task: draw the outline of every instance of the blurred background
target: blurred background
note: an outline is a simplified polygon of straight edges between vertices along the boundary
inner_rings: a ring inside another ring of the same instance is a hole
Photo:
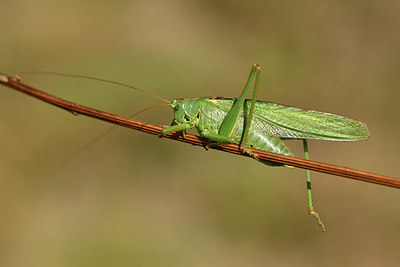
[[[82,116],[76,116],[3,86],[0,90],[0,217],[0,266],[335,266],[395,266],[399,260],[400,191],[394,189],[319,173],[312,173],[314,205],[326,224],[327,232],[322,234],[314,219],[307,214],[304,170],[264,166],[251,159],[195,147],[120,127],[80,153],[75,152],[109,128],[110,124]],[[169,99],[193,96],[238,96],[245,83],[252,64],[257,63],[262,66],[262,78],[258,98],[294,106],[339,114],[363,121],[368,125],[371,135],[367,141],[351,143],[309,141],[311,159],[397,177],[400,157],[399,133],[400,1],[239,1],[219,0],[209,1],[157,0],[137,1],[17,0],[2,2],[0,71],[9,74],[41,70],[94,76],[130,84]],[[161,102],[147,95],[125,88],[99,82],[51,76],[21,74],[23,81],[49,93],[88,106],[125,116]],[[169,106],[142,113],[136,119],[158,125],[170,125],[173,115]],[[301,141],[286,141],[296,155],[302,157]]]

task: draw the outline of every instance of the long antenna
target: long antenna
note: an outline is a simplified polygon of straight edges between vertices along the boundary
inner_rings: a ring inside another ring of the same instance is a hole
[[[169,103],[171,102],[159,96],[141,89],[137,88],[133,86],[118,82],[101,78],[83,75],[70,74],[58,72],[48,71],[27,71],[25,72],[21,72],[21,74],[47,74],[60,76],[69,77],[73,77],[78,78],[95,80],[105,82],[122,86],[130,88],[141,92],[157,98],[165,102]]]

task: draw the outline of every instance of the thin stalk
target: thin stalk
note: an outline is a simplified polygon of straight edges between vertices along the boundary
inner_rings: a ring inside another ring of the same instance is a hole
[[[112,123],[118,125],[158,136],[160,136],[163,127],[142,122],[84,106],[62,99],[39,90],[31,86],[21,82],[19,76],[9,76],[4,74],[0,74],[0,84],[7,86],[51,104],[71,112],[75,115],[81,114]],[[400,189],[400,179],[349,168],[293,157],[278,154],[255,149],[249,148],[260,160],[265,160],[310,170],[348,178],[371,183],[387,186]],[[184,138],[181,133],[169,133],[164,136],[164,138],[170,139],[198,146],[204,147],[212,141],[192,134],[186,134]],[[224,145],[210,148],[222,151],[249,157],[248,153],[243,153],[239,146],[234,144]]]

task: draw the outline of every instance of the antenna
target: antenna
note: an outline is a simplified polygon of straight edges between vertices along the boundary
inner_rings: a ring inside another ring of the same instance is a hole
[[[122,86],[130,88],[141,92],[157,98],[167,103],[171,102],[159,96],[141,89],[137,88],[133,86],[118,82],[101,78],[83,75],[70,74],[58,72],[48,71],[25,71],[27,72],[22,72],[22,74],[37,74],[54,75],[68,77],[73,77],[78,78],[95,80],[105,82]]]

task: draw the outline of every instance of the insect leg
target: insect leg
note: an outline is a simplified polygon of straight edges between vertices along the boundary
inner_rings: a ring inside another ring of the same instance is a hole
[[[319,226],[320,225],[322,228],[322,232],[326,231],[325,230],[325,227],[320,216],[319,216],[317,212],[315,212],[313,206],[312,202],[311,185],[310,174],[310,170],[306,169],[307,185],[308,206],[308,210],[310,215],[312,215],[317,221]],[[305,139],[303,139],[304,156],[307,161],[309,158],[308,153],[308,149],[307,140]]]
[[[250,86],[256,74],[259,70],[260,68],[259,66],[255,64],[252,68],[247,82],[239,98],[234,104],[224,119],[220,127],[218,134],[224,137],[231,139],[231,143],[233,143],[233,136],[235,128],[235,126],[239,118],[240,113],[243,109],[244,102]]]
[[[243,137],[240,145],[245,147],[247,144],[247,139],[251,122],[253,117],[256,100],[257,91],[260,83],[260,78],[261,70],[259,66],[257,65],[255,65],[256,69],[256,75],[252,98],[251,106],[248,117],[246,119],[244,128]]]
[[[194,127],[194,125],[187,123],[183,123],[181,124],[176,125],[165,127],[167,128],[163,128],[161,135],[162,136],[168,133],[176,132],[180,131],[182,131],[184,132],[185,130],[190,129]]]

